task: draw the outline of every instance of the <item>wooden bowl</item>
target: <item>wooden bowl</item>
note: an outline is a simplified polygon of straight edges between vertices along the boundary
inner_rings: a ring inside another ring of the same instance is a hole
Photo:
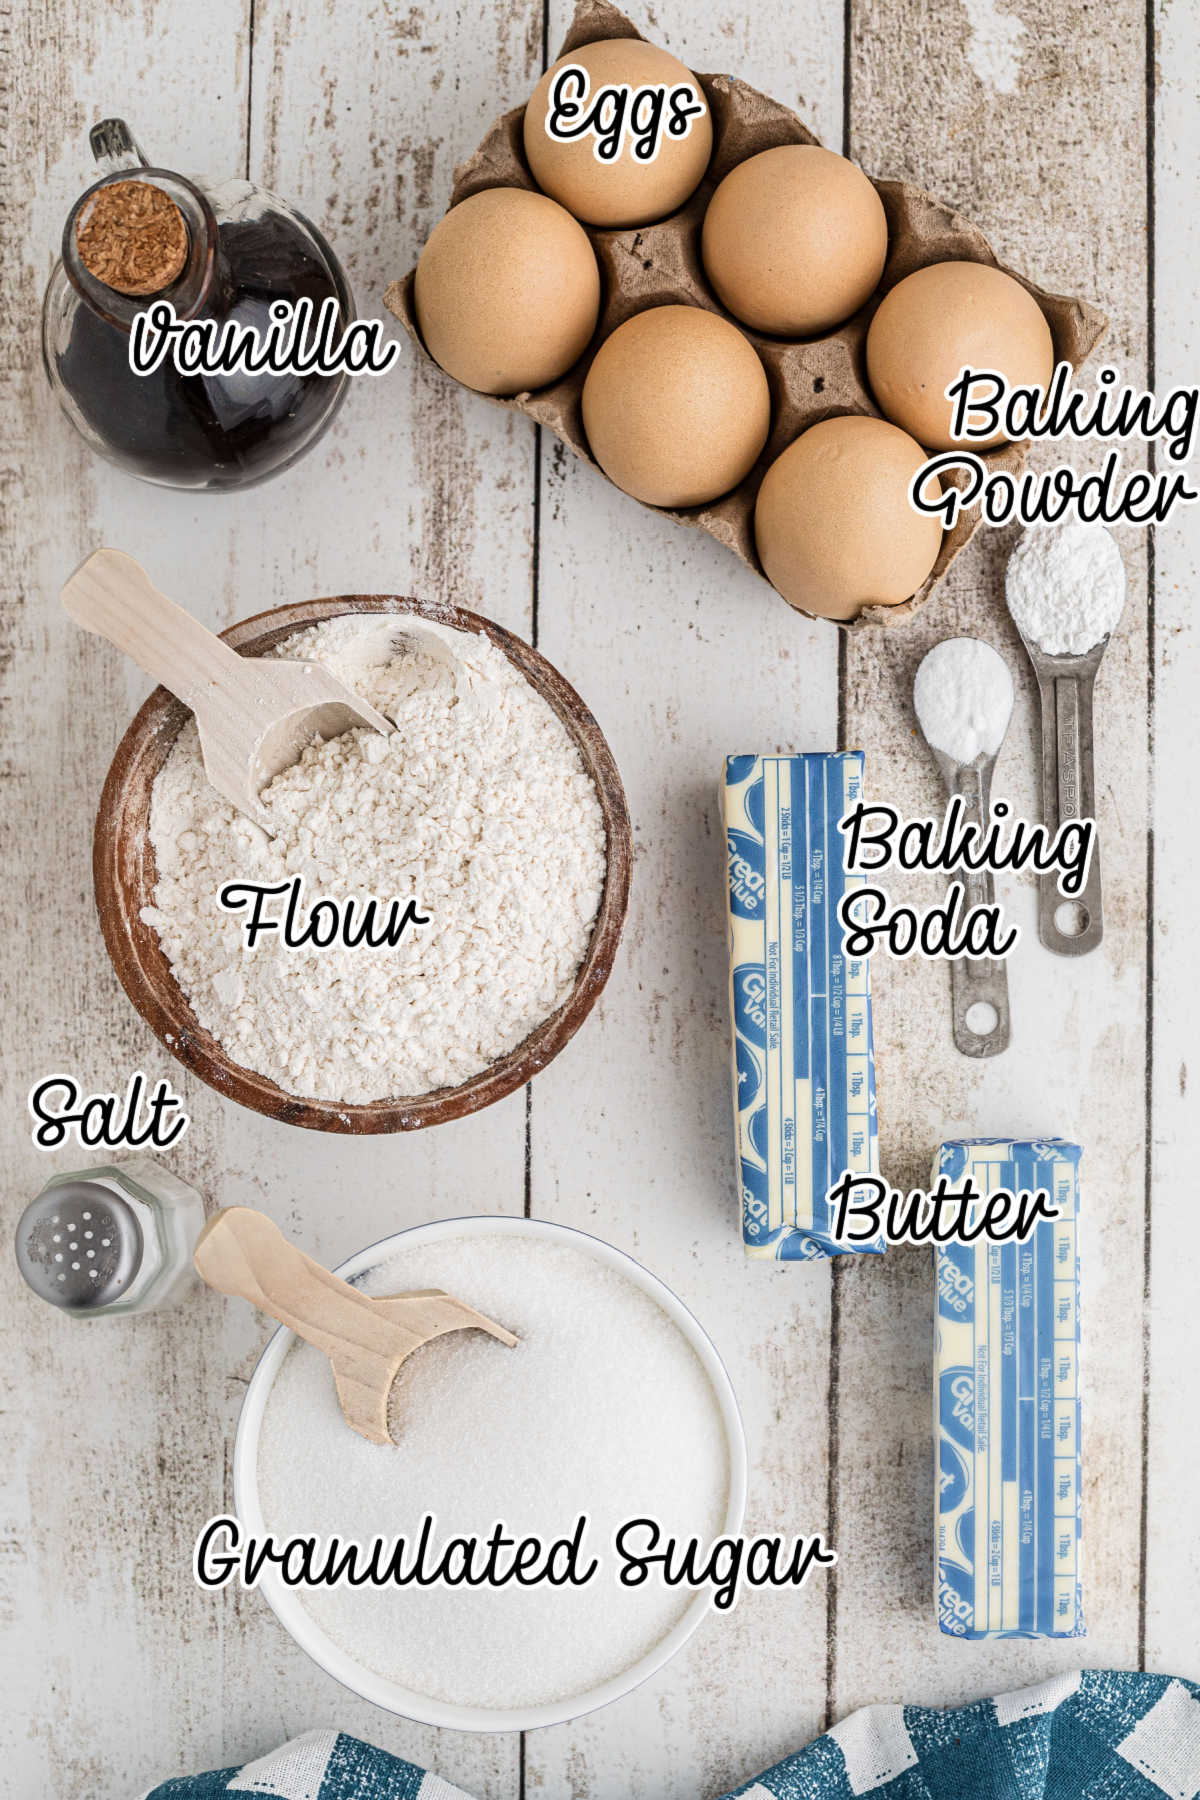
[[[355,1134],[415,1130],[474,1112],[523,1086],[559,1052],[589,1013],[609,977],[627,909],[632,867],[632,835],[624,791],[613,757],[597,723],[572,687],[538,651],[494,622],[466,610],[392,595],[352,595],[307,601],[270,610],[229,627],[221,636],[241,654],[262,655],[299,629],[352,613],[411,615],[488,636],[553,709],[572,738],[595,785],[607,830],[607,875],[589,946],[568,1000],[512,1052],[462,1084],[413,1097],[351,1105],[291,1095],[264,1075],[237,1065],[197,1019],[175,980],[154,929],[142,920],[142,909],[151,904],[158,874],[148,832],[152,785],[191,713],[161,686],[144,703],[119,745],[104,786],[95,829],[93,867],[97,908],[104,939],[119,979],[131,1001],[170,1052],[221,1094],[269,1117],[308,1128]]]

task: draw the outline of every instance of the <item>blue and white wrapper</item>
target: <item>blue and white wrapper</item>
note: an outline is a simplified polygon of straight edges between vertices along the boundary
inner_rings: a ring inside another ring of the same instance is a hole
[[[937,1611],[942,1632],[961,1637],[1080,1637],[1085,1631],[1082,1611],[1078,1209],[1080,1148],[1073,1143],[1050,1141],[972,1140],[943,1143],[932,1172],[957,1188],[969,1175],[980,1194],[1047,1190],[1061,1218],[1039,1222],[1024,1243],[944,1245],[935,1252],[937,1283],[935,1422],[938,1460]]]
[[[884,1240],[851,1246],[834,1242],[829,1194],[845,1174],[874,1175],[878,1167],[875,1079],[868,961],[846,957],[838,908],[845,891],[864,884],[865,877],[848,874],[839,822],[862,796],[863,756],[859,752],[780,756],[733,755],[726,759],[723,802],[728,854],[727,884],[734,1099],[743,1238],[748,1257],[805,1261],[855,1251],[882,1252]]]

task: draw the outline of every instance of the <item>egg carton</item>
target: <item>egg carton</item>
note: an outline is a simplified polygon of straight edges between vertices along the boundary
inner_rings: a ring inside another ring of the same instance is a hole
[[[828,417],[849,414],[881,417],[866,378],[865,339],[872,314],[887,291],[919,267],[947,260],[972,261],[1004,269],[1037,300],[1050,325],[1056,357],[1078,369],[1105,335],[1107,319],[1085,300],[1049,293],[998,260],[981,232],[955,210],[905,182],[875,180],[889,222],[889,252],[881,284],[863,308],[834,332],[800,342],[764,335],[730,319],[755,347],[766,369],[772,400],[772,427],[757,464],[737,487],[711,503],[684,509],[651,508],[717,539],[766,580],[755,546],[753,520],[756,493],[768,467],[804,430]],[[585,376],[596,351],[611,332],[635,313],[664,304],[694,304],[730,318],[707,283],[700,251],[702,220],[715,185],[738,163],[770,147],[820,142],[790,110],[730,75],[698,75],[713,114],[714,151],[704,180],[683,208],[663,221],[642,227],[608,230],[584,226],[597,254],[604,294],[597,331],[584,355],[557,383],[493,403],[524,414],[551,431],[583,460],[597,468],[584,431],[581,399]],[[521,106],[498,119],[472,157],[456,169],[450,206],[488,188],[509,186],[538,191],[523,158]],[[844,628],[897,624],[923,605],[980,522],[973,511],[946,533],[931,574],[912,598],[897,605],[867,607]],[[559,56],[601,39],[642,37],[631,21],[606,0],[581,0]],[[413,303],[414,270],[387,288],[384,301],[425,355]],[[1007,444],[982,456],[987,469],[1017,473],[1026,465],[1028,441]]]

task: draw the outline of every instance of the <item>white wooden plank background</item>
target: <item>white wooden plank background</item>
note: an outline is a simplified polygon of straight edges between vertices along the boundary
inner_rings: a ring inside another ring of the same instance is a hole
[[[307,1663],[255,1596],[200,1597],[186,1573],[195,1528],[221,1503],[236,1409],[266,1329],[210,1296],[167,1318],[87,1328],[48,1312],[5,1276],[4,1787],[22,1800],[117,1800],[175,1772],[241,1760],[314,1723],[334,1723],[424,1762],[481,1796],[714,1797],[857,1704],[884,1698],[953,1702],[1078,1661],[1197,1672],[1196,1444],[1184,1372],[1197,1364],[1191,1177],[1200,1143],[1187,1074],[1189,1009],[1199,967],[1188,896],[1198,865],[1188,820],[1200,519],[1160,534],[1149,612],[1145,543],[1129,536],[1130,613],[1101,681],[1100,789],[1109,937],[1079,969],[1035,947],[1031,889],[1012,894],[1029,946],[1011,970],[1018,1041],[1005,1059],[976,1070],[952,1052],[941,972],[880,963],[876,977],[884,1168],[897,1183],[917,1182],[940,1135],[957,1129],[1078,1131],[1088,1150],[1088,1602],[1093,1634],[1081,1645],[960,1646],[938,1638],[930,1613],[929,1276],[914,1253],[844,1269],[744,1267],[732,1217],[716,778],[725,750],[862,744],[895,803],[927,809],[938,793],[906,699],[916,661],[937,636],[970,629],[998,644],[1021,684],[1000,786],[1033,803],[1030,685],[998,597],[1006,536],[973,545],[932,607],[905,631],[851,642],[795,616],[713,545],[654,519],[511,418],[405,358],[391,379],[358,384],[327,443],[280,482],[235,499],[198,501],[141,487],[90,459],[58,416],[36,365],[36,312],[65,209],[85,179],[87,125],[118,110],[161,161],[217,174],[246,170],[312,212],[344,255],[364,315],[412,259],[448,196],[452,168],[497,111],[523,98],[566,24],[566,5],[402,0],[127,0],[119,7],[19,0],[9,27],[3,334],[4,869],[13,903],[4,965],[4,1135],[10,1216],[48,1172],[83,1159],[32,1151],[22,1107],[32,1079],[65,1065],[94,1087],[120,1086],[134,1066],[182,1078],[119,994],[91,915],[87,837],[103,771],[143,684],[57,613],[58,582],[95,542],[120,543],[211,623],[314,592],[409,590],[463,600],[529,636],[579,685],[609,735],[628,787],[639,846],[634,901],[617,973],[589,1026],[531,1091],[437,1135],[356,1143],[271,1126],[185,1081],[194,1127],[174,1161],[217,1201],[260,1204],[330,1261],[386,1230],[461,1209],[532,1210],[595,1230],[643,1258],[696,1308],[731,1366],[752,1446],[751,1529],[831,1529],[843,1567],[799,1596],[752,1595],[647,1687],[600,1715],[520,1742],[426,1731],[357,1702]],[[956,201],[1035,279],[1097,299],[1113,317],[1111,352],[1135,378],[1192,379],[1196,27],[1187,7],[1160,0],[1149,47],[1142,5],[1120,0],[1097,13],[1077,0],[803,0],[713,12],[659,0],[640,22],[695,68],[730,68],[799,109],[828,143]]]
[[[1145,1652],[1150,1667],[1184,1666],[1196,1657],[1200,1559],[1194,1496],[1195,1410],[1191,1373],[1200,1363],[1200,1324],[1195,1301],[1200,1282],[1200,1255],[1190,1205],[1200,1151],[1194,997],[1200,984],[1200,946],[1188,924],[1185,895],[1194,875],[1194,797],[1188,775],[1200,665],[1194,614],[1200,582],[1200,509],[1189,508],[1174,531],[1159,533],[1154,549],[1153,689],[1154,693],[1154,831],[1153,1028],[1151,1165],[1154,1199],[1148,1268],[1147,1406]],[[1193,276],[1200,256],[1200,223],[1196,217],[1193,146],[1200,71],[1200,21],[1194,9],[1166,4],[1154,8],[1157,101],[1154,124],[1153,337],[1155,380],[1164,390],[1194,381],[1199,346]]]

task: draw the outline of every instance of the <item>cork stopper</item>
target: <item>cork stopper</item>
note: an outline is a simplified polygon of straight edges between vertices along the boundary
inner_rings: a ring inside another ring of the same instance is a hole
[[[76,243],[80,259],[94,278],[115,291],[128,296],[146,296],[163,291],[176,280],[187,262],[189,247],[188,229],[180,209],[166,193],[150,182],[133,179],[103,186],[82,209],[76,224]]]

